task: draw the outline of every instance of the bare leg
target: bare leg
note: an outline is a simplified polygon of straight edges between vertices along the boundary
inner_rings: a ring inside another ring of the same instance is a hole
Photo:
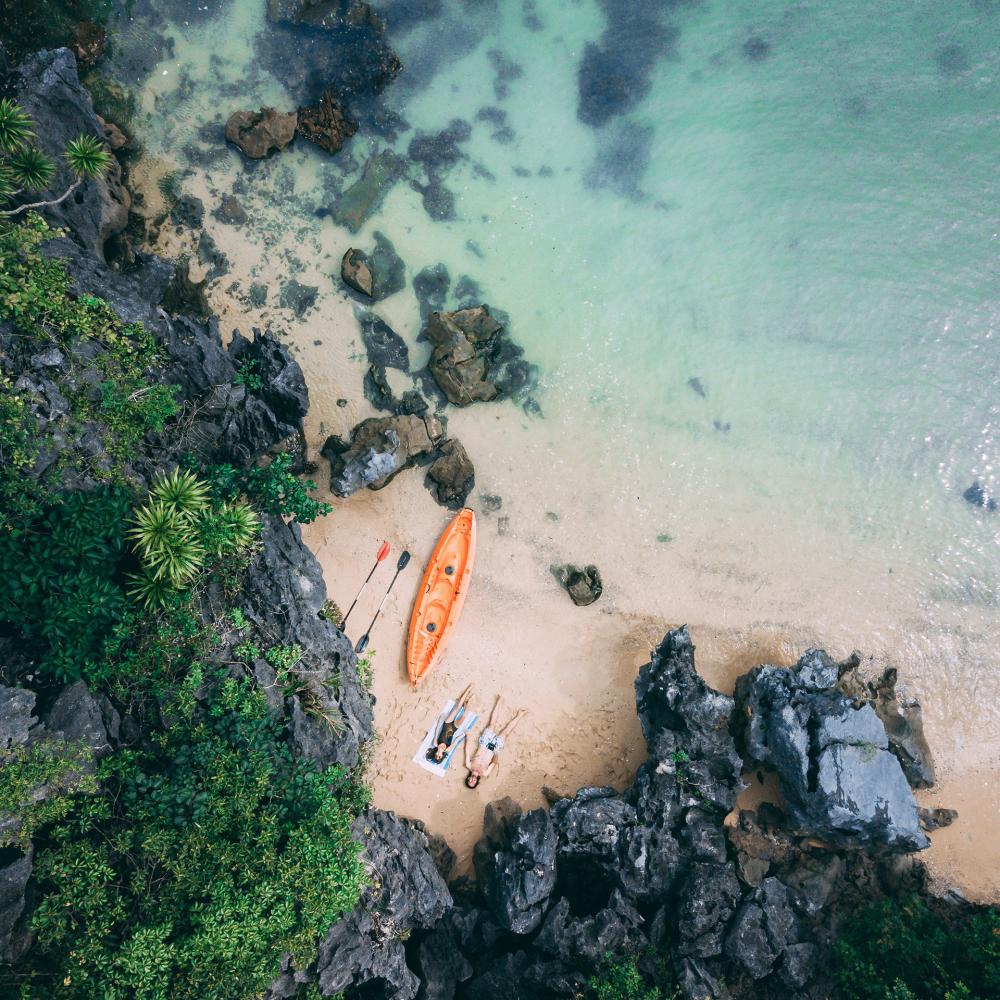
[[[502,704],[502,696],[498,695],[489,719],[488,727],[495,730],[496,725],[500,708]]]
[[[498,734],[500,737],[505,739],[510,733],[512,733],[517,724],[526,713],[524,710],[519,710],[503,728]]]
[[[471,682],[460,695],[454,708],[445,721],[450,722],[455,722],[461,709],[467,708],[468,702],[471,695],[472,686]]]

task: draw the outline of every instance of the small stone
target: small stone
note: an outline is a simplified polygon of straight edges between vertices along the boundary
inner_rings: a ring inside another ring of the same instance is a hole
[[[296,112],[282,113],[269,106],[256,111],[238,111],[231,115],[225,127],[225,138],[235,145],[250,159],[262,159],[268,156],[271,152],[283,150],[294,138],[298,117]]]
[[[482,511],[488,513],[492,513],[502,508],[502,498],[498,495],[484,493],[480,493],[480,500],[482,504]]]
[[[600,574],[596,566],[590,565],[582,568],[571,564],[566,564],[561,566],[553,567],[553,573],[569,594],[574,603],[578,606],[587,606],[595,602],[601,595],[603,591],[603,586]]]
[[[986,490],[978,480],[969,487],[963,492],[963,497],[970,505],[981,507],[989,511],[995,511],[998,506],[998,502],[996,498],[988,494]]]
[[[351,247],[344,255],[341,266],[341,277],[348,286],[370,298],[373,294],[373,278],[367,256],[361,251]]]
[[[231,195],[227,195],[222,200],[214,213],[215,217],[225,223],[232,225],[242,225],[247,221],[248,217],[247,212],[236,198]]]
[[[255,307],[261,307],[266,303],[268,295],[268,289],[267,285],[261,282],[253,282],[250,287],[248,295],[248,300],[251,305]]]

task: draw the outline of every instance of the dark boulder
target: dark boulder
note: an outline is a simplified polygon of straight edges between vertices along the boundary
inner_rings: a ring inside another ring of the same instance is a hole
[[[660,773],[655,778],[649,774],[650,795],[667,777],[685,793],[694,793],[690,806],[712,806],[729,813],[742,787],[742,761],[729,730],[729,719],[735,703],[732,698],[710,688],[697,673],[694,664],[694,647],[686,626],[669,632],[653,653],[650,663],[641,669],[636,682],[637,711],[653,764]]]
[[[57,198],[76,180],[62,155],[67,143],[81,134],[100,137],[104,131],[94,112],[90,96],[80,83],[74,56],[67,48],[50,51],[41,51],[26,57],[17,68],[16,98],[32,119],[39,147],[55,164],[54,176],[42,198]],[[123,183],[119,163],[112,157],[110,167],[104,178],[82,181],[73,196],[59,204],[42,210],[42,214],[52,226],[67,229],[72,236],[96,261],[104,261],[106,244],[126,229],[131,199]]]
[[[369,361],[380,368],[392,367],[404,372],[409,372],[409,349],[403,338],[378,316],[370,311],[356,312],[362,338]]]
[[[607,962],[617,960],[628,954],[636,952],[645,942],[640,930],[644,922],[638,910],[622,896],[620,892],[614,891],[607,906],[594,915],[578,916],[572,914],[569,899],[563,896],[550,910],[534,942],[537,947],[576,968],[582,967],[585,972],[594,973]]]
[[[446,925],[439,924],[420,941],[417,950],[417,962],[420,973],[420,1000],[454,1000],[458,984],[467,981],[473,974],[473,968],[460,949],[453,933]]]
[[[317,299],[319,290],[317,286],[312,286],[303,284],[292,278],[282,286],[279,293],[279,304],[282,308],[289,309],[297,318],[301,319],[314,306]]]
[[[599,571],[593,564],[582,567],[570,564],[553,567],[553,573],[577,606],[587,606],[594,603],[603,593],[603,585]]]
[[[447,312],[431,312],[423,332],[434,346],[429,368],[435,380],[451,403],[461,405],[507,397],[527,389],[533,376],[532,366],[523,360],[521,349],[510,340],[502,326],[484,305],[476,308]]]
[[[0,751],[27,744],[31,730],[40,720],[33,714],[36,698],[33,692],[24,688],[0,686]]]
[[[742,904],[726,938],[725,949],[727,955],[753,979],[761,979],[768,975],[790,945],[797,943],[799,935],[798,921],[793,908],[793,898],[787,887],[776,878],[767,878],[754,893],[753,897]]]
[[[683,955],[705,958],[722,954],[727,926],[741,897],[741,888],[731,864],[720,865],[696,862],[692,867],[680,891],[677,913],[677,923],[679,938],[679,952]]]
[[[444,438],[444,428],[439,418],[432,416],[401,415],[381,418],[367,418],[352,430],[350,440],[346,442],[336,437],[329,438],[320,453],[331,463],[330,487],[337,496],[347,497],[365,487],[374,490],[382,489],[401,471],[412,466],[419,458],[430,455]]]
[[[502,927],[517,934],[529,934],[541,925],[548,902],[556,883],[556,833],[547,812],[539,809],[520,816],[510,824],[509,839],[506,845],[498,847],[486,839],[480,841],[474,852],[475,867],[481,891],[490,909]]]
[[[585,855],[608,859],[617,857],[623,832],[636,823],[636,810],[610,787],[580,789],[572,799],[563,799],[552,805],[551,816],[557,832],[560,856]]]
[[[809,650],[793,669],[764,665],[741,677],[737,683],[738,725],[747,756],[753,761],[776,769],[792,822],[801,832],[836,844],[908,851],[924,849],[930,844],[919,825],[917,806],[898,759],[891,753],[884,725],[870,704],[857,706],[836,688],[841,670],[823,651]]]
[[[439,446],[438,456],[427,470],[427,486],[438,503],[451,510],[458,510],[465,506],[466,501],[475,484],[475,476],[474,467],[464,446],[456,439],[449,439]]]
[[[26,906],[25,893],[32,870],[32,856],[30,851],[17,857],[0,862],[0,964],[14,963],[20,959],[31,944],[31,932],[21,925],[21,918]]]
[[[413,281],[413,289],[419,303],[421,320],[425,321],[431,312],[443,310],[450,286],[450,275],[446,266],[442,262],[424,268],[417,274]]]
[[[358,130],[358,123],[347,116],[331,89],[326,89],[317,105],[298,109],[297,130],[301,135],[328,153],[335,155]]]
[[[44,719],[48,735],[61,737],[64,741],[84,745],[97,760],[111,753],[120,727],[120,718],[109,700],[103,695],[92,695],[83,681],[78,681],[62,689]]]
[[[249,159],[262,159],[274,152],[283,150],[294,138],[297,125],[297,112],[282,113],[273,108],[266,107],[256,111],[239,111],[232,113],[225,126],[225,136],[228,141],[237,146]]]

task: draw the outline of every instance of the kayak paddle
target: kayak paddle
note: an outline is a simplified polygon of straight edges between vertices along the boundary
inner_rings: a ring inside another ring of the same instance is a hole
[[[380,562],[389,554],[390,548],[388,541],[384,541],[378,551],[375,564],[362,585],[350,607],[340,623],[339,627],[341,632],[344,632],[347,619],[353,610],[376,570]]]
[[[398,559],[396,572],[365,634],[359,639],[355,649],[356,654],[360,654],[364,652],[368,645],[370,640],[370,633],[394,584],[400,573],[406,566],[410,560],[410,556],[409,552],[404,550]]]

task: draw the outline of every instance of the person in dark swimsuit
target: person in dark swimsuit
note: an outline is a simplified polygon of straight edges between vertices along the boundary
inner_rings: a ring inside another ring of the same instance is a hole
[[[433,763],[442,763],[451,747],[460,723],[459,717],[463,710],[467,710],[472,691],[473,685],[470,683],[460,696],[455,706],[446,718],[439,720],[439,726],[435,742],[429,747],[425,758]],[[460,739],[465,740],[464,732]]]

